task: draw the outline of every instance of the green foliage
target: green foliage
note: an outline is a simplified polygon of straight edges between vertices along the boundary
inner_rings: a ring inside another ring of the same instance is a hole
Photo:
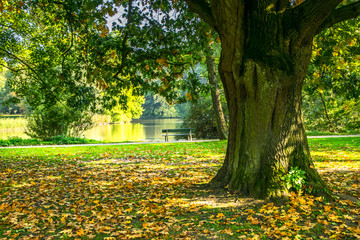
[[[305,174],[307,173],[297,167],[292,167],[288,173],[288,174],[283,177],[282,180],[285,181],[285,182],[287,189],[292,190],[296,190],[294,191],[299,192],[303,187],[306,182],[305,180],[306,178]]]
[[[191,104],[190,109],[187,116],[184,118],[183,127],[194,128],[196,137],[202,139],[211,139],[218,138],[218,134],[216,126],[216,121],[214,112],[210,98],[205,98],[207,99],[200,100]]]
[[[23,98],[30,106],[32,111],[28,119],[28,124],[26,132],[29,136],[42,139],[46,139],[57,135],[80,136],[84,130],[91,126],[91,114],[97,110],[97,100],[101,98],[100,91],[96,87],[99,83],[89,82],[86,69],[89,69],[84,39],[74,33],[78,20],[76,15],[70,14],[70,9],[80,7],[72,4],[65,4],[58,9],[55,4],[46,4],[40,1],[36,3],[29,2],[20,6],[16,9],[11,7],[12,1],[7,1],[3,7],[0,22],[2,26],[1,35],[9,40],[0,44],[0,54],[7,63],[2,65],[11,71],[7,82],[12,95],[5,103],[19,102]],[[93,12],[89,12],[89,19]]]
[[[120,122],[125,123],[129,122],[133,119],[141,118],[140,117],[143,111],[142,104],[145,102],[144,97],[135,95],[134,93],[134,89],[129,89],[131,90],[123,91],[121,96],[122,100],[121,101],[119,96],[114,98],[117,102],[117,104],[109,110],[104,113],[107,113],[111,118],[111,122]]]
[[[25,114],[29,112],[30,110],[28,105],[24,99],[19,99],[18,101],[14,102],[8,101],[13,98],[14,98],[14,93],[11,92],[9,85],[9,78],[11,77],[11,73],[8,71],[4,71],[0,72],[0,113],[7,114]]]
[[[320,92],[316,92],[311,95],[307,95],[303,96],[303,104],[305,125],[307,130],[312,131],[332,132],[334,133],[338,132],[342,133],[355,131],[360,129],[360,101],[354,99],[348,100],[338,95],[334,94],[332,90]]]
[[[215,114],[211,97],[209,89],[213,87],[209,84],[208,78],[208,74],[206,64],[203,63],[196,66],[196,73],[200,76],[204,86],[205,86],[202,90],[200,95],[202,98],[191,102],[190,108],[187,115],[184,119],[183,127],[188,127],[195,128],[196,137],[203,139],[209,138],[210,139],[214,138],[218,138],[218,131],[217,131]],[[226,120],[228,117],[228,112],[226,100],[224,95],[222,93],[221,98],[221,102],[223,109],[224,114]],[[222,84],[219,84],[220,88],[222,87]],[[216,45],[214,45],[216,51]],[[219,90],[222,91],[222,89]]]
[[[82,144],[89,143],[89,141],[87,139],[83,138],[71,137],[64,135],[59,135],[51,137],[47,140],[55,144]]]
[[[43,140],[48,139],[54,136],[62,135],[74,137],[80,137],[84,131],[92,126],[92,116],[85,111],[77,110],[61,104],[58,104],[51,107],[46,108],[44,107],[40,107],[33,111],[31,115],[27,119],[28,121],[27,125],[26,134],[33,138],[38,138]]]
[[[359,58],[360,54],[359,27],[360,29],[359,19],[353,19],[336,25],[324,31],[315,38],[313,55],[310,67],[309,68],[303,93],[303,105],[306,130],[317,131],[345,132],[360,129],[360,67]]]
[[[22,139],[18,137],[11,137],[7,139],[9,140],[0,140],[0,146],[21,146],[34,145],[38,145],[42,142],[38,139]]]
[[[3,40],[0,55],[7,59],[5,66],[11,70],[13,74],[11,87],[18,97],[25,97],[34,110],[41,105],[47,108],[66,101],[66,106],[95,111],[104,108],[108,109],[113,122],[125,122],[138,117],[141,112],[138,99],[131,104],[128,98],[120,97],[126,91],[136,89],[133,95],[140,95],[143,90],[152,90],[166,97],[167,102],[184,102],[197,97],[202,86],[196,73],[185,73],[190,67],[199,62],[202,56],[201,52],[210,39],[216,38],[217,35],[210,31],[208,26],[187,9],[187,5],[184,1],[174,2],[155,1],[150,4],[130,1],[102,2],[92,0],[80,3],[72,1],[62,4],[40,0],[35,2],[29,2],[14,9],[10,6],[18,3],[14,0],[10,0],[3,7],[0,23],[4,26],[2,36],[13,43]],[[111,33],[106,25],[105,15],[114,16],[119,9],[123,9],[123,15],[113,21]],[[154,115],[165,117],[174,116],[176,111],[171,107],[162,109]],[[147,11],[142,11],[146,4]],[[184,114],[183,107],[179,111]],[[122,23],[126,17],[126,24]]]

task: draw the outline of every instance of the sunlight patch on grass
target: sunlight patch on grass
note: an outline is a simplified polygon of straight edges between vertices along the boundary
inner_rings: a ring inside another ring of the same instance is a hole
[[[360,161],[360,152],[358,151],[311,151],[311,155],[314,159],[316,161],[325,161],[329,160],[346,161]]]
[[[233,194],[202,188],[203,184],[209,182],[220,167],[225,152],[226,142],[166,144],[146,145],[35,149],[6,149],[1,152],[0,177],[0,212],[0,239],[24,239],[31,235],[43,239],[49,238],[60,239],[103,239],[109,237],[120,239],[249,239],[309,239],[313,238],[326,239],[333,237],[339,239],[355,239],[358,233],[360,218],[359,206],[360,162],[356,156],[359,152],[357,146],[353,141],[347,146],[343,139],[340,146],[324,141],[317,140],[312,152],[321,175],[336,196],[345,196],[346,200],[338,200],[327,202],[321,198],[307,195],[301,196],[291,195],[289,201],[273,202],[256,200]]]

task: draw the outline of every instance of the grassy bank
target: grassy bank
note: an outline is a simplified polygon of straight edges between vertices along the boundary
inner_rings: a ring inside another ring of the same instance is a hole
[[[21,117],[8,117],[0,116],[0,130],[4,130],[19,129],[25,128],[27,122],[25,118]]]
[[[203,185],[211,179],[221,166],[226,149],[226,141],[199,143],[179,143],[144,145],[19,149],[1,149],[0,168],[1,172],[0,183],[0,238],[9,239],[32,237],[43,239],[50,237],[57,239],[113,239],[277,239],[317,239],[321,238],[356,239],[360,234],[359,224],[360,218],[359,186],[360,156],[360,137],[342,139],[309,139],[311,150],[315,161],[315,165],[338,199],[333,202],[327,202],[318,197],[292,195],[289,201],[278,202],[262,201],[230,194],[225,191],[215,191],[204,189]]]
[[[0,146],[2,147],[15,146],[27,146],[46,145],[53,145],[74,144],[82,144],[99,143],[103,143],[103,142],[95,140],[83,138],[79,138],[63,136],[55,136],[47,140],[31,139],[24,139],[17,137],[10,137],[9,139],[5,140],[0,140]]]
[[[358,130],[350,130],[352,131],[348,130],[350,131],[338,132],[339,133],[328,132],[312,131],[308,131],[306,132],[307,136],[316,136],[333,135],[359,135],[360,133],[360,131]]]

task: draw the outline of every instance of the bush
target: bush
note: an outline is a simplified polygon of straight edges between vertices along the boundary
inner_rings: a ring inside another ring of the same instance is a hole
[[[211,101],[212,100],[206,99],[195,103],[191,103],[191,106],[187,116],[185,118],[182,127],[191,128],[195,128],[195,136],[200,139],[213,139],[218,138],[218,134],[216,126],[216,121],[214,112]]]
[[[40,145],[41,143],[42,142],[38,139],[22,139],[19,137],[10,137],[6,140],[0,140],[0,146],[21,146],[36,145]]]
[[[78,144],[87,143],[87,140],[84,138],[70,137],[62,135],[57,135],[59,136],[53,136],[48,140],[54,144]]]
[[[360,101],[353,99],[348,100],[329,91],[325,92],[325,90],[323,94],[324,101],[321,101],[319,94],[305,95],[303,97],[303,104],[304,120],[305,126],[307,131],[314,131],[340,133],[352,132],[353,131],[358,131],[360,127]],[[325,109],[324,103],[327,107]]]
[[[78,144],[95,143],[99,143],[99,141],[89,139],[81,138],[70,137],[59,135],[61,136],[55,136],[48,139],[48,141],[42,141],[38,139],[24,139],[17,137],[11,137],[7,139],[9,140],[0,140],[0,146],[5,146],[3,147],[10,146],[20,146],[41,145],[48,145],[69,144]]]
[[[73,109],[61,104],[58,104],[48,108],[40,107],[34,111],[32,113],[27,119],[28,121],[25,133],[33,138],[38,138],[44,140],[48,140],[52,137],[61,135],[63,136],[76,137],[80,137],[83,133],[86,130],[92,126],[92,116],[84,111],[78,110]]]

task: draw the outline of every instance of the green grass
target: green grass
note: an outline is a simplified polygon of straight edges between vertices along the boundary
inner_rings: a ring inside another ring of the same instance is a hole
[[[49,237],[56,239],[103,239],[108,236],[112,239],[282,239],[293,239],[355,239],[359,234],[360,208],[359,196],[360,138],[333,138],[331,139],[310,139],[309,142],[316,166],[336,196],[346,196],[333,202],[327,202],[320,198],[307,195],[302,196],[292,195],[289,201],[273,202],[256,200],[242,196],[233,195],[223,190],[214,191],[202,187],[215,175],[222,163],[226,150],[226,141],[173,143],[136,145],[63,147],[0,149],[0,239],[21,239],[32,236],[41,239]]]
[[[347,130],[349,131],[345,131],[337,133],[329,132],[313,131],[308,131],[306,132],[307,136],[318,136],[331,135],[329,136],[334,135],[356,135],[360,134],[360,131],[358,130]]]

